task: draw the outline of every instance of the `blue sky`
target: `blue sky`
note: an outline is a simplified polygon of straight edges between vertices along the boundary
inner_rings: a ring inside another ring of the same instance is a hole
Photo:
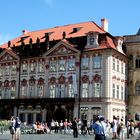
[[[22,30],[25,29],[31,31],[45,29],[52,27],[82,22],[88,21],[92,21],[96,22],[100,26],[101,24],[101,19],[104,18],[108,19],[109,23],[109,31],[112,35],[117,36],[136,34],[140,26],[140,14],[139,16],[140,10],[139,11],[140,4],[140,0],[0,0],[0,44],[1,44],[19,36],[22,34]]]

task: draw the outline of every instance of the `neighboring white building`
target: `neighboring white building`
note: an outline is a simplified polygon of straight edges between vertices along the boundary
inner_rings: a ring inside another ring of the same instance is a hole
[[[19,115],[22,121],[32,122],[37,121],[49,121],[53,118],[59,121],[66,119],[71,120],[75,117],[89,120],[94,119],[98,115],[104,115],[108,120],[112,120],[113,115],[125,118],[126,107],[125,98],[127,92],[126,81],[127,83],[126,72],[127,58],[123,50],[123,42],[121,37],[114,37],[104,30],[108,28],[108,23],[105,18],[102,22],[103,27],[99,27],[95,22],[86,22],[55,27],[50,29],[31,32],[26,32],[21,36],[1,46],[2,49],[0,55],[0,106],[1,113],[0,117],[3,118],[5,117],[10,118],[11,115]]]

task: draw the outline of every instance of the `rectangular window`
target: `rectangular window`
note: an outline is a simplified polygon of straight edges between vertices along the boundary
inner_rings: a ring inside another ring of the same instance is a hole
[[[35,85],[31,86],[29,86],[29,93],[28,97],[34,97],[35,95]]]
[[[10,99],[9,92],[9,88],[4,88],[4,97],[3,95],[4,99]]]
[[[88,85],[90,84],[86,83],[82,83],[82,97],[87,98],[88,96]]]
[[[73,84],[69,84],[68,87],[68,97],[74,97]]]
[[[83,58],[82,59],[82,66],[81,64],[82,69],[88,69],[89,67],[89,58],[87,57]]]
[[[90,36],[89,40],[89,44],[92,45],[94,45],[94,37],[92,36]]]
[[[58,98],[64,98],[65,96],[65,84],[60,84],[59,87],[59,93],[57,95]]]
[[[16,73],[17,68],[16,65],[12,65],[11,70],[11,74],[13,75],[17,74]]]
[[[15,99],[16,93],[16,87],[11,87],[11,99]]]
[[[119,85],[117,85],[117,99],[119,99]]]
[[[55,61],[50,61],[50,71],[53,71],[51,72],[58,70],[56,69],[57,67],[57,62]]]
[[[22,64],[22,73],[27,73],[28,68],[28,64],[26,63],[24,64]]]
[[[112,87],[112,98],[115,98],[115,84],[113,84]]]
[[[44,86],[42,85],[38,85],[38,97],[43,97],[44,93]]]
[[[3,68],[1,66],[0,71],[0,76],[3,76]]]
[[[75,70],[75,59],[69,59],[68,62],[68,70]]]
[[[124,100],[124,89],[122,85],[121,88],[121,99]]]
[[[45,71],[44,62],[39,62],[38,65],[38,72],[44,72]]]
[[[50,89],[49,87],[50,91],[50,98],[55,98],[56,96],[56,85],[50,85]]]
[[[66,60],[59,60],[59,70],[61,71],[65,71],[66,69]]]
[[[113,70],[117,69],[115,67],[115,58],[113,58]]]
[[[93,59],[93,68],[101,68],[101,56],[94,56]]]
[[[101,88],[101,84],[99,83],[93,83],[93,97],[100,97]]]
[[[31,63],[30,66],[30,71],[31,73],[35,73],[36,69],[36,64],[35,63]]]
[[[117,71],[119,72],[120,71],[119,64],[119,60],[117,60]]]
[[[121,73],[124,74],[124,63],[122,61],[121,66]]]
[[[10,66],[5,66],[5,70],[4,68],[5,75],[10,75]]]
[[[27,95],[27,87],[26,86],[22,86],[21,89],[21,97],[26,97]]]
[[[139,95],[140,95],[140,84],[138,82],[136,85],[136,94]]]

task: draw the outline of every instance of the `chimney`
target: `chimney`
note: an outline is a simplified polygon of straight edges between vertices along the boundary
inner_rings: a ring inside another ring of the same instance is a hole
[[[24,35],[28,33],[30,31],[26,30],[22,30],[22,34]]]
[[[108,32],[108,20],[104,18],[102,19],[101,20],[101,28],[107,32]]]

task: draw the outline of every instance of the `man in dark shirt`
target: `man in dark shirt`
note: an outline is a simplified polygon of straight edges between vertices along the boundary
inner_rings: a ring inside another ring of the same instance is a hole
[[[78,136],[78,123],[76,118],[75,117],[73,123],[72,121],[73,134],[74,138],[77,138]]]

